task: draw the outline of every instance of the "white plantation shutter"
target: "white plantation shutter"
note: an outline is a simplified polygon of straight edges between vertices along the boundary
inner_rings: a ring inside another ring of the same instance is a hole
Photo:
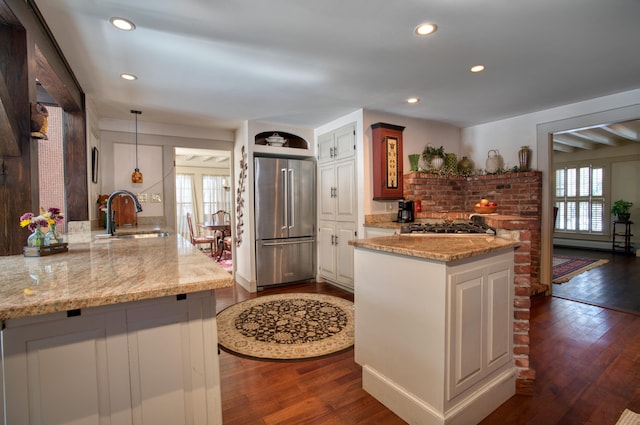
[[[555,230],[574,233],[597,234],[603,234],[605,230],[604,222],[605,218],[604,187],[604,167],[589,165],[580,165],[571,167],[560,168],[555,170],[555,205],[558,209]]]

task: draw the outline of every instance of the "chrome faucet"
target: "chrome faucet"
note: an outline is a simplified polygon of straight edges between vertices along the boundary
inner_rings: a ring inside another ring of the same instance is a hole
[[[106,208],[106,233],[113,236],[115,232],[115,224],[113,221],[113,212],[111,208],[113,198],[118,195],[122,194],[127,195],[132,198],[135,206],[136,212],[144,211],[143,210],[136,196],[132,193],[126,190],[115,190],[109,197],[107,201]]]

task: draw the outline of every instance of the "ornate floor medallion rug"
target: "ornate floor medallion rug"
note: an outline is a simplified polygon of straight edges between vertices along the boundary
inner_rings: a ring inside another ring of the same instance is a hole
[[[600,259],[558,256],[553,256],[553,283],[563,283],[568,281],[573,277],[584,272],[600,266],[609,262],[607,259]]]
[[[354,341],[354,311],[352,302],[341,298],[320,294],[295,293],[263,296],[235,304],[219,312],[217,316],[219,347],[233,354],[256,359],[271,360],[291,360],[315,358],[337,353],[350,348]]]

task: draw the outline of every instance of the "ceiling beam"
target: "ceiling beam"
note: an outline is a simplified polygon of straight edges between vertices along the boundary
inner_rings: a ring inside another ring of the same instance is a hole
[[[594,142],[590,142],[581,138],[576,137],[569,134],[554,134],[553,141],[560,144],[567,145],[572,147],[584,149],[591,150],[595,149],[596,143]]]
[[[568,134],[587,141],[610,146],[619,146],[623,144],[621,140],[609,133],[604,133],[601,131],[605,128],[600,126],[600,128],[588,130],[584,130],[579,132],[575,132],[567,133]]]
[[[636,142],[640,142],[640,120],[635,120],[628,122],[622,123],[618,123],[603,127],[602,130],[606,131],[617,136],[627,140]]]
[[[565,145],[560,143],[555,143],[554,141],[553,145],[553,149],[554,151],[558,151],[568,153],[576,151],[576,149],[570,146]]]

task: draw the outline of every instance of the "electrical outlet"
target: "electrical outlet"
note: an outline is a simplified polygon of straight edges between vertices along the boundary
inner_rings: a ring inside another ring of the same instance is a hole
[[[386,205],[387,212],[388,211],[393,211],[395,206],[396,205],[392,202],[388,202]]]
[[[146,193],[141,193],[137,195],[138,200],[140,203],[144,203],[148,202],[148,194]]]

